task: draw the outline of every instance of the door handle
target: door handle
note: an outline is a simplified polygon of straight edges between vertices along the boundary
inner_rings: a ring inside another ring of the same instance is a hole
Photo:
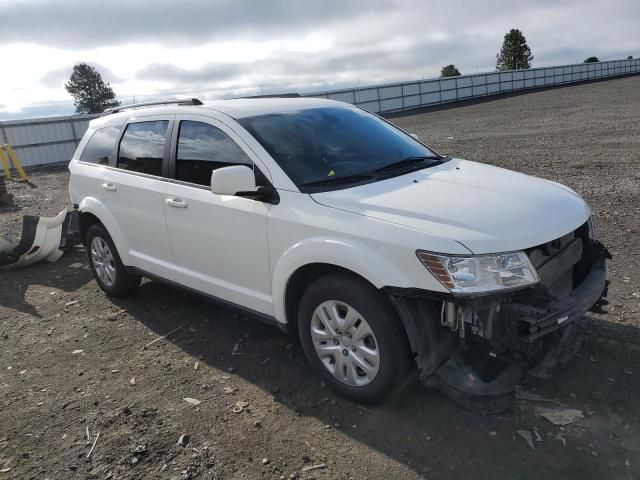
[[[102,186],[103,189],[107,191],[116,191],[117,189],[117,188],[114,184],[110,183],[103,183]]]
[[[168,205],[175,208],[187,208],[187,204],[184,200],[177,198],[167,198],[165,201],[167,205]]]

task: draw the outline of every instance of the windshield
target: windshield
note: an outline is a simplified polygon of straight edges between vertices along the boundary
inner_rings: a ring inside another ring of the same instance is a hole
[[[353,107],[333,107],[302,110],[243,118],[237,121],[251,133],[270,154],[298,187],[316,185],[329,186],[334,185],[338,188],[346,188],[352,183],[359,183],[383,178],[382,171],[388,166],[386,176],[396,173],[394,164],[402,164],[405,159],[440,159],[438,155],[405,133],[372,114]],[[414,161],[409,162],[413,169],[424,168],[434,163],[426,163],[419,166]],[[408,168],[404,165],[401,174]]]

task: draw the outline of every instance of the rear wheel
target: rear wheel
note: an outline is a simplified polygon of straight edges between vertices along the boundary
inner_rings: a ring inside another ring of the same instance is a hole
[[[395,313],[376,289],[360,279],[342,274],[331,274],[312,283],[303,294],[298,311],[298,326],[300,339],[306,355],[312,365],[316,367],[335,390],[344,396],[363,403],[376,403],[404,385],[412,364],[406,336]]]
[[[88,230],[85,243],[87,249],[89,264],[94,277],[96,281],[101,288],[107,295],[115,297],[126,296],[130,294],[140,285],[141,276],[130,274],[126,269],[123,264],[112,240],[105,228],[100,224],[94,224]]]

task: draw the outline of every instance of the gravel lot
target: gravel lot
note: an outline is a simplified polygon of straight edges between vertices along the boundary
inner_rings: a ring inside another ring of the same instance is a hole
[[[260,478],[375,479],[640,479],[640,238],[640,76],[626,78],[538,92],[392,119],[443,153],[493,164],[565,183],[584,196],[594,210],[599,236],[612,252],[610,302],[607,313],[593,316],[587,340],[578,357],[552,377],[529,385],[529,391],[583,412],[585,418],[566,427],[557,426],[537,415],[537,409],[550,403],[519,400],[507,413],[486,416],[463,409],[441,394],[416,386],[380,407],[362,407],[333,395],[309,369],[298,344],[280,332],[197,298],[147,280],[136,295],[125,300],[107,300],[90,276],[83,248],[68,252],[57,262],[0,274],[0,479],[118,479],[151,478],[256,479]],[[0,233],[18,234],[23,213],[52,215],[67,203],[67,172],[60,170],[31,174],[31,185],[8,183],[14,204],[0,209]],[[181,330],[143,350],[144,345],[183,325]],[[187,447],[177,445],[182,434],[191,436]],[[534,450],[517,431],[528,431]],[[199,399],[197,407],[183,398]]]

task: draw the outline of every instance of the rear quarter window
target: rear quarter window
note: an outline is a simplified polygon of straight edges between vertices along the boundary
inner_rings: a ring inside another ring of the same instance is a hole
[[[120,130],[120,126],[108,126],[97,130],[94,132],[86,145],[81,155],[80,160],[85,162],[103,165],[108,165],[110,160],[115,143],[117,140]]]

